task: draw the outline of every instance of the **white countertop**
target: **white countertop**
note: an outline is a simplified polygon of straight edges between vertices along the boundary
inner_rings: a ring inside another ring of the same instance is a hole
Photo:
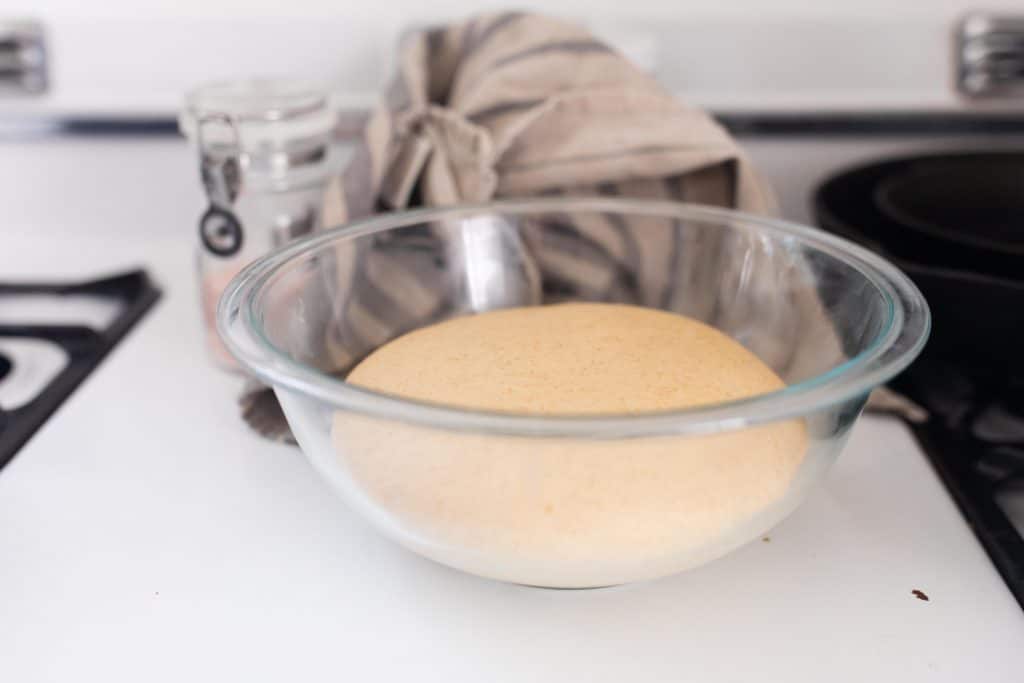
[[[96,141],[0,143],[0,195],[6,207],[1,277],[92,276],[142,263],[165,288],[162,301],[0,474],[0,678],[12,681],[352,680],[559,681],[816,681],[1012,681],[1024,670],[1024,616],[903,425],[887,419],[863,418],[825,484],[769,537],[704,567],[663,580],[595,591],[552,591],[511,586],[468,576],[418,558],[379,536],[345,508],[294,449],[265,442],[242,427],[234,403],[238,381],[209,368],[201,341],[191,255],[199,198],[191,157],[177,141],[125,141],[97,153]],[[928,603],[914,598],[913,589],[925,591]]]

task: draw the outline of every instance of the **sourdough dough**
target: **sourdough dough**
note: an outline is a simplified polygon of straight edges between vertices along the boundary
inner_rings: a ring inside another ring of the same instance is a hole
[[[795,420],[709,435],[594,440],[520,437],[443,430],[338,412],[332,425],[334,448],[354,486],[359,504],[413,547],[441,561],[489,576],[545,585],[601,585],[628,576],[663,574],[720,553],[748,538],[743,528],[779,506],[805,455],[808,440],[803,422]],[[455,319],[413,331],[379,348],[352,371],[347,381],[380,392],[450,406],[539,415],[600,415],[662,411],[735,400],[784,388],[781,378],[739,343],[701,322],[663,311],[625,305],[576,303],[502,310]]]
[[[495,411],[551,415],[633,413],[669,410],[733,400],[783,388],[785,384],[757,357],[729,337],[704,323],[660,310],[615,304],[574,303],[549,306],[508,309],[455,319],[413,331],[379,348],[352,371],[347,380],[360,386],[421,401]]]

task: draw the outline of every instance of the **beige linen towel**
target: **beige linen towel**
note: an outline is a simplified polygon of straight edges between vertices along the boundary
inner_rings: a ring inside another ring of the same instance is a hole
[[[622,56],[577,26],[542,16],[514,12],[476,17],[457,25],[411,33],[400,48],[398,74],[368,124],[364,137],[345,173],[329,189],[324,222],[328,227],[373,213],[420,205],[438,206],[538,195],[612,196],[694,202],[769,214],[775,209],[772,195],[728,133],[705,113],[678,101]],[[536,300],[490,300],[490,306],[548,302],[577,297],[660,307],[703,319],[738,337],[790,381],[803,377],[817,361],[797,352],[793,334],[815,328],[823,335],[823,353],[840,357],[838,346],[815,295],[786,289],[781,279],[794,255],[773,251],[762,237],[730,234],[709,238],[708,231],[677,230],[669,218],[638,218],[625,221],[611,213],[584,218],[540,221],[520,228],[517,235],[491,235],[506,248],[524,248],[543,290]],[[343,297],[328,342],[329,353],[342,371],[381,343],[409,329],[456,313],[437,291],[459,262],[487,256],[464,253],[451,259],[452,226],[436,223],[408,234],[396,234],[375,244],[339,250],[338,287],[353,294]],[[722,296],[752,285],[758,289],[745,305],[719,306]],[[431,268],[431,256],[448,262],[448,273]],[[775,334],[744,335],[744,331],[769,326]],[[799,298],[786,307],[776,303],[780,295]],[[727,251],[745,258],[713,258]],[[749,244],[725,245],[729,240],[746,240]]]
[[[542,16],[514,12],[477,17],[455,26],[412,33],[400,48],[399,72],[369,123],[362,146],[333,191],[325,224],[330,225],[378,211],[403,208],[411,204],[442,205],[563,192],[578,194],[636,194],[764,212],[774,208],[771,196],[731,137],[703,111],[680,103],[623,57],[579,27]]]
[[[705,113],[678,101],[620,55],[579,27],[542,16],[514,12],[476,17],[460,24],[410,33],[399,50],[398,73],[369,122],[348,168],[327,189],[323,224],[328,228],[375,213],[422,205],[435,206],[542,195],[605,196],[680,201],[734,208],[753,213],[774,213],[774,198],[731,137]],[[374,348],[406,331],[457,314],[507,305],[547,303],[576,298],[654,306],[699,318],[738,338],[789,382],[801,381],[847,359],[826,315],[812,264],[755,232],[681,229],[678,220],[596,212],[546,216],[510,225],[438,221],[338,245],[327,288],[333,290],[327,337],[300,341],[302,358],[340,376]],[[452,283],[469,264],[492,258],[495,252],[519,252],[522,271],[477,301],[452,293]],[[276,420],[276,439],[290,437],[282,421]],[[252,400],[262,394],[252,390],[242,402],[256,413]]]

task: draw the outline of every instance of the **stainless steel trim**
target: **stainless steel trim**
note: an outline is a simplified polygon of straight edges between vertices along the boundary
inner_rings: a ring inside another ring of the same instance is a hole
[[[1024,98],[1024,14],[1004,14],[977,12],[965,16],[958,25],[955,44],[957,72],[957,87],[962,94],[976,98]]]
[[[34,21],[0,21],[0,96],[17,95],[36,95],[44,93],[48,86],[45,35],[41,24]]]

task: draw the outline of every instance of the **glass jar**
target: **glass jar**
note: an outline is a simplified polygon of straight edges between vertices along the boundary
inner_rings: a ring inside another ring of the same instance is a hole
[[[179,121],[181,131],[198,149],[201,177],[209,205],[200,217],[197,261],[201,306],[208,348],[215,363],[226,369],[238,369],[230,355],[225,350],[215,328],[216,305],[226,284],[251,260],[297,237],[319,228],[325,187],[336,166],[330,138],[336,119],[326,89],[297,80],[254,79],[206,84],[188,93]]]

